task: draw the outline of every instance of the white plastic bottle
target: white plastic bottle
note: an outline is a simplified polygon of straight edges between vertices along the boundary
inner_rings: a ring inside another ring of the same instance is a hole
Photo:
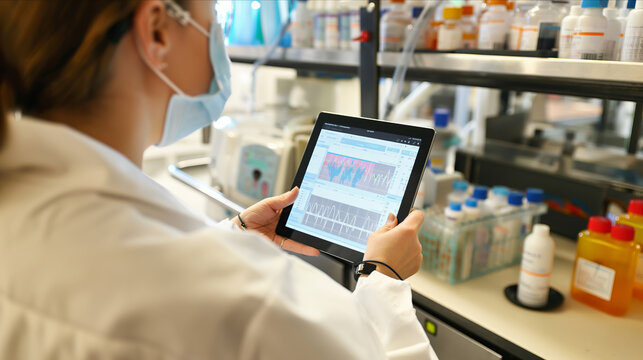
[[[474,246],[476,235],[476,231],[471,231],[464,237],[464,247],[462,257],[462,264],[460,274],[462,280],[469,278],[471,271],[473,255]],[[480,210],[478,207],[478,200],[470,198],[465,201],[463,208],[463,221],[472,222],[480,218]]]
[[[453,191],[447,195],[447,203],[456,202],[463,203],[467,200],[468,196],[467,191],[470,184],[465,180],[457,180],[453,182],[452,187]]]
[[[542,189],[536,188],[528,188],[526,191],[526,195],[525,200],[523,206],[528,212],[523,220],[523,228],[522,230],[524,234],[528,234],[532,232],[532,228],[534,223],[538,223],[540,219],[538,215],[534,215],[537,209],[537,208],[541,206],[544,200],[544,193]]]
[[[510,15],[506,7],[507,0],[489,0],[487,7],[480,17],[480,21],[478,37],[478,49],[499,50],[505,49],[506,45],[509,28]]]
[[[462,8],[448,7],[443,9],[444,24],[438,29],[438,35],[437,50],[454,50],[462,47],[462,41],[463,33],[459,23],[462,16]]]
[[[323,1],[319,0],[310,0],[309,3],[312,10],[313,15],[313,19],[314,37],[313,44],[314,48],[319,49],[324,49],[325,47],[326,35],[325,37],[326,24],[325,26],[326,16],[325,7]]]
[[[405,8],[405,0],[391,0],[392,5],[389,11],[382,16],[380,23],[380,50],[392,52],[401,51],[404,44],[404,39],[407,27],[412,23],[411,13]]]
[[[549,296],[550,280],[553,265],[555,244],[553,240],[550,236],[550,228],[546,225],[538,224],[534,226],[534,232],[526,238],[522,257],[521,270],[519,280],[517,298],[523,304],[533,307],[541,307],[546,305]]]
[[[326,1],[325,30],[324,34],[325,36],[325,48],[333,50],[339,49],[340,34],[339,36],[339,2],[336,0]]]
[[[405,37],[410,37],[413,30],[413,26],[417,23],[417,20],[423,9],[423,7],[415,6],[412,9],[412,14],[413,24],[408,25],[405,33]],[[416,45],[415,49],[418,50],[426,49],[426,31],[420,31]]]
[[[360,50],[360,42],[356,41],[352,41],[360,36],[361,32],[360,8],[366,6],[368,2],[365,0],[350,0],[349,3],[349,14],[350,18],[349,22],[350,32],[350,38],[351,40],[350,45],[350,49],[355,50]]]
[[[462,17],[460,23],[462,30],[462,49],[477,49],[477,22],[476,18],[474,14],[474,5],[462,5]]]
[[[313,44],[313,18],[308,6],[307,0],[298,0],[292,15],[293,20],[291,24],[292,38],[292,43],[294,48],[310,48]]]
[[[478,201],[478,206],[480,209],[480,217],[485,217],[491,215],[492,213],[491,209],[488,208],[485,203],[488,197],[488,191],[489,189],[485,186],[474,186],[472,196],[470,196]]]
[[[507,206],[509,193],[510,192],[508,188],[503,186],[494,186],[491,191],[491,196],[485,201],[485,205],[487,209],[489,209],[492,213],[497,214],[501,210]]]
[[[628,15],[626,28],[624,33],[623,44],[621,55],[621,61],[643,62],[643,0],[637,0],[636,2],[635,9],[631,11],[629,15]]]
[[[508,50],[520,50],[520,44],[522,36],[523,27],[525,23],[526,13],[519,7],[515,7],[514,13],[512,19],[509,32],[508,41]]]
[[[608,22],[603,13],[603,9],[608,5],[608,0],[583,0],[581,6],[583,10],[583,14],[579,18],[572,44],[571,57],[575,59],[596,60],[603,60],[605,48],[605,36],[608,29]]]
[[[617,47],[615,51],[616,53],[616,60],[621,60],[621,56],[624,37],[625,32],[627,23],[627,18],[632,9],[634,9],[635,5],[635,0],[628,0],[626,7],[619,9],[619,14],[618,19],[621,24],[621,31],[619,39],[617,43]]]
[[[425,192],[427,188],[431,171],[430,168],[430,162],[428,162],[425,168],[425,170],[419,185],[417,193],[414,201],[413,208],[422,210],[425,206]]]
[[[559,43],[558,58],[571,58],[571,50],[573,37],[576,27],[578,23],[578,19],[582,13],[582,9],[579,5],[571,6],[570,14],[563,19],[561,23],[561,28],[559,38]]]
[[[455,165],[456,147],[459,141],[459,139],[455,125],[451,124],[449,120],[450,113],[448,109],[438,108],[434,110],[434,125],[436,132],[430,157],[433,168],[442,170],[448,173],[453,173]]]
[[[617,45],[619,41],[621,30],[621,24],[618,18],[619,10],[615,8],[605,8],[603,11],[603,15],[607,18],[608,22],[608,28],[605,37],[605,53],[604,60],[617,60]]]
[[[445,210],[445,215],[447,222],[454,225],[462,221],[463,215],[464,215],[462,211],[462,203],[453,202],[449,204],[449,205]]]
[[[480,216],[480,210],[478,206],[478,202],[475,198],[469,198],[465,200],[463,208],[464,216],[464,220],[468,222],[469,222],[477,220]]]
[[[543,0],[537,2],[536,6],[528,11],[525,18],[525,23],[522,29],[522,38],[520,44],[520,50],[526,51],[545,50],[550,50],[556,47],[557,40],[558,40],[561,17],[559,9],[553,6],[551,0]]]

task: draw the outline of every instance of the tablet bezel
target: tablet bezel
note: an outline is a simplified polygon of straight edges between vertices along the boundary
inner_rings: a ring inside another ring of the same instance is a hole
[[[399,222],[403,221],[409,213],[416,196],[418,188],[426,166],[436,130],[426,127],[420,127],[366,118],[354,117],[325,112],[321,112],[318,116],[293,182],[293,186],[301,187],[305,173],[318,140],[323,125],[327,123],[365,129],[418,138],[421,140],[417,156],[411,172],[397,216]],[[360,262],[363,258],[363,253],[300,231],[287,227],[286,224],[293,206],[291,204],[282,211],[276,230],[277,234],[293,240],[313,247],[327,254],[352,263]]]

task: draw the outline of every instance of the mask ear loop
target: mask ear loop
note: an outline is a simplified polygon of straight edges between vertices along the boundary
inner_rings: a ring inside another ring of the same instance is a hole
[[[139,55],[145,64],[162,80],[176,93],[185,96],[185,93],[173,82],[164,74],[159,70],[152,65],[149,60],[144,54],[140,40],[137,35],[134,36],[136,45]]]

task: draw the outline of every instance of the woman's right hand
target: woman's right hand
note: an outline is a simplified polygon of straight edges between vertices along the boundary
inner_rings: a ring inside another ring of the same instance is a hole
[[[380,261],[390,266],[404,279],[408,278],[419,270],[422,259],[422,250],[421,245],[418,239],[418,232],[424,220],[424,215],[422,211],[412,210],[404,221],[398,225],[396,217],[392,214],[389,214],[387,223],[370,235],[365,254],[363,259]],[[377,271],[393,278],[397,279],[394,273],[384,266],[377,265]]]

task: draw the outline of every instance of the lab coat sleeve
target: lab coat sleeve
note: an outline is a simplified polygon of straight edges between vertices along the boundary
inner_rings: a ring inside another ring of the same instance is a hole
[[[396,280],[378,272],[374,272],[367,277],[360,278],[353,295],[368,314],[368,318],[385,348],[389,359],[429,359],[434,360],[438,359],[429,341],[416,316],[412,303],[410,286],[408,282]]]

